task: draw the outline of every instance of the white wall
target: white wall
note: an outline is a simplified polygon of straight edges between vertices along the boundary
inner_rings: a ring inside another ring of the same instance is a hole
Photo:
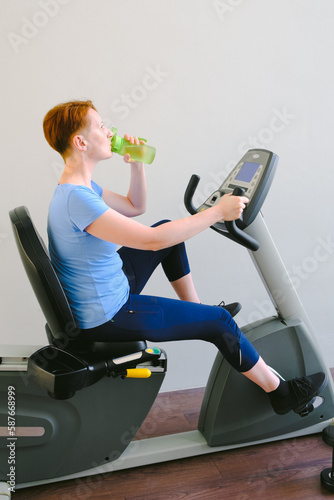
[[[43,136],[42,121],[45,114],[53,105],[66,100],[91,98],[108,125],[118,126],[119,131],[147,137],[157,148],[156,160],[147,170],[149,197],[147,213],[139,219],[146,225],[162,218],[178,218],[187,215],[183,205],[184,190],[192,173],[201,175],[198,203],[222,182],[224,175],[246,150],[256,145],[270,149],[280,156],[279,170],[264,208],[267,223],[297,287],[323,348],[329,365],[334,366],[334,344],[332,330],[334,249],[332,188],[334,184],[333,120],[334,112],[333,27],[334,5],[331,0],[255,0],[251,2],[239,0],[159,0],[30,0],[2,0],[0,5],[2,97],[1,114],[2,187],[0,200],[1,312],[1,343],[38,345],[45,343],[44,320],[20,263],[9,223],[8,210],[25,203],[42,235],[46,238],[46,215],[49,202],[61,171],[62,159],[49,148]],[[267,297],[246,251],[209,230],[187,243],[193,274],[202,301],[213,304],[223,300],[238,300],[244,304],[238,320],[241,325],[272,312]],[[169,356],[169,370],[163,390],[203,386],[216,351],[211,345],[194,341],[163,345]],[[97,167],[95,180],[111,189],[125,192],[128,180],[127,168],[119,156]],[[159,271],[146,288],[145,293],[175,296]]]

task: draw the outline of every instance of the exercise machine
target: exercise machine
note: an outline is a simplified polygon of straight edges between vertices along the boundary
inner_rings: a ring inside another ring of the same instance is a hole
[[[292,412],[282,419],[273,413],[268,397],[257,387],[231,368],[223,357],[218,353],[209,378],[199,419],[199,429],[211,447],[223,444],[242,443],[285,435],[293,432],[295,436],[323,430],[325,421],[333,416],[333,388],[332,377],[325,363],[311,324],[270,234],[260,210],[271,186],[278,163],[278,156],[268,150],[254,149],[247,152],[218,189],[197,210],[193,204],[192,199],[199,182],[199,176],[193,175],[189,183],[185,196],[185,203],[189,212],[193,214],[212,206],[226,193],[247,196],[250,200],[243,212],[242,219],[230,222],[219,222],[211,228],[247,248],[277,313],[277,317],[270,317],[242,327],[242,330],[265,360],[284,380],[320,371],[326,372],[329,383],[321,396],[305,407],[298,416]],[[236,398],[236,386],[239,394],[241,390],[243,396]]]
[[[145,418],[155,399],[166,373],[166,357],[163,351],[157,348],[148,348],[145,341],[118,343],[87,342],[76,324],[62,287],[52,266],[46,248],[32,221],[28,209],[22,206],[11,211],[10,216],[16,241],[24,267],[46,319],[46,332],[49,344],[31,353],[28,347],[12,346],[2,348],[0,370],[0,479],[9,483],[11,492],[23,484],[50,479],[91,468],[96,464],[106,463],[119,457],[132,439]]]
[[[239,221],[219,222],[211,228],[247,248],[277,312],[275,316],[263,319],[242,328],[269,365],[286,379],[323,371],[328,375],[328,384],[324,391],[298,414],[291,412],[283,416],[276,415],[263,391],[232,368],[218,351],[209,377],[201,409],[198,430],[169,436],[132,441],[154,402],[167,371],[167,355],[162,349],[148,346],[144,342],[118,343],[86,342],[75,322],[62,287],[52,266],[45,246],[33,223],[26,207],[18,207],[10,212],[14,235],[23,264],[45,317],[48,345],[38,348],[31,346],[5,346],[1,347],[0,380],[0,481],[9,485],[9,490],[55,481],[105,473],[112,471],[320,432],[328,425],[334,415],[334,395],[332,379],[309,321],[260,211],[274,177],[279,158],[270,151],[258,149],[248,151],[217,190],[199,208],[194,206],[193,197],[199,181],[199,176],[192,176],[185,193],[185,204],[191,215],[215,205],[225,193],[245,194],[250,200]]]

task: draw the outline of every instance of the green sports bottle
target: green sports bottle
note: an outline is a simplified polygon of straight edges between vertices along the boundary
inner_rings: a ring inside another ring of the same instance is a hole
[[[142,162],[147,164],[151,164],[155,158],[156,150],[155,148],[146,144],[138,144],[140,145],[131,144],[124,138],[117,136],[117,128],[110,128],[114,135],[111,139],[111,151],[118,154],[123,156],[130,153],[131,159]],[[140,140],[146,142],[146,140],[141,138],[137,138]]]

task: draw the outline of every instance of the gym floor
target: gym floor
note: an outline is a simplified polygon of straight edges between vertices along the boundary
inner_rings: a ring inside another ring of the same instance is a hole
[[[320,484],[320,471],[331,465],[331,449],[323,443],[319,435],[283,442],[274,443],[176,461],[98,476],[17,491],[13,499],[82,500],[167,500],[251,500],[256,499],[269,500],[315,500],[332,497],[332,494],[323,489]]]
[[[320,473],[325,468],[331,467],[332,449],[322,441],[321,434],[313,435],[191,458],[84,478],[19,490],[14,495],[15,500],[71,500],[75,499],[86,500],[219,500],[225,499],[234,500],[270,499],[275,500],[315,500],[332,497],[331,493],[322,488],[320,481]],[[166,393],[159,395],[146,420],[135,438],[140,439],[196,429],[204,388]]]

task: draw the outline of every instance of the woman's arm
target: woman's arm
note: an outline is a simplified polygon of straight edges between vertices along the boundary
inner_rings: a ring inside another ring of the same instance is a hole
[[[127,196],[123,196],[119,194],[103,188],[102,198],[109,207],[127,217],[134,217],[140,215],[146,211],[146,188],[145,171],[143,163],[137,162],[133,162],[130,167],[131,171],[130,184]]]
[[[124,157],[124,161],[130,164],[131,169],[129,190],[128,191],[127,196],[123,196],[103,188],[102,198],[109,207],[127,217],[134,217],[140,215],[146,211],[146,197],[147,193],[144,163],[133,161],[128,153]],[[125,134],[124,138],[132,144],[138,144],[143,141],[140,141],[135,137]]]
[[[155,251],[160,249],[169,247],[189,239],[220,220],[234,220],[240,217],[245,205],[249,200],[245,197],[240,197],[229,195],[224,195],[218,204],[197,214],[173,221],[167,223],[156,227],[148,227],[128,218],[112,209],[108,210],[85,229],[89,233],[98,238],[115,243],[115,244],[145,250],[151,250]]]

